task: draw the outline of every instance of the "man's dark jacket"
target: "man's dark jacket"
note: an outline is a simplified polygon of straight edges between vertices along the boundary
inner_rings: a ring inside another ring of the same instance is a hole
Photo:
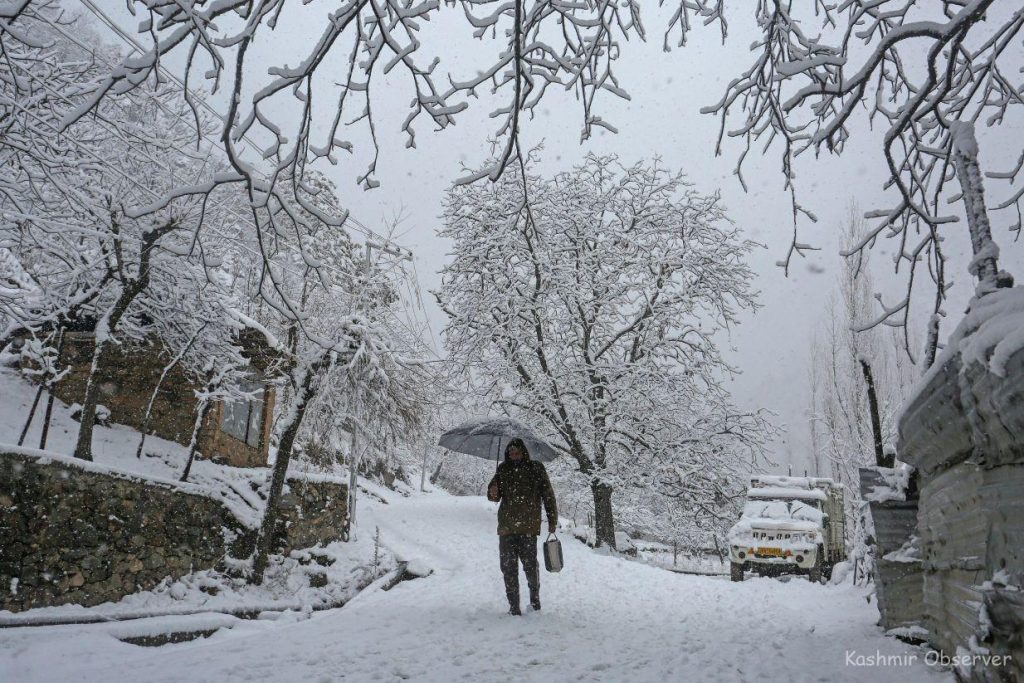
[[[539,535],[541,528],[541,504],[543,503],[549,525],[555,525],[557,521],[557,508],[554,492],[543,463],[530,460],[527,453],[520,460],[514,461],[507,458],[499,465],[495,475],[488,486],[488,499],[494,502],[500,501],[498,513],[498,525],[497,534],[502,535]],[[498,497],[491,496],[491,488],[496,484],[498,488]]]

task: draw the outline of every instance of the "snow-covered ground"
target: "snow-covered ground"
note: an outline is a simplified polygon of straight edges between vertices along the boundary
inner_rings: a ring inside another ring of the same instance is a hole
[[[686,576],[590,549],[564,533],[565,571],[542,576],[543,611],[518,618],[507,616],[498,564],[494,506],[480,498],[457,498],[440,491],[406,497],[366,483],[376,495],[362,499],[356,541],[335,544],[319,552],[336,560],[326,573],[331,584],[318,592],[307,588],[305,573],[280,566],[279,580],[259,589],[231,585],[229,578],[205,571],[113,604],[89,609],[71,606],[31,611],[37,618],[86,615],[105,619],[133,613],[165,613],[161,617],[85,625],[0,629],[0,681],[114,681],[130,679],[163,681],[304,680],[558,680],[562,679],[654,681],[669,680],[944,680],[949,674],[923,665],[924,651],[883,635],[875,625],[878,616],[865,591],[849,585],[824,587],[796,578],[787,582],[759,578],[736,585],[719,577]],[[152,437],[141,460],[134,457],[138,433],[116,425],[96,430],[96,465],[152,479],[176,480],[187,454],[182,446]],[[265,470],[229,468],[200,460],[193,468],[192,485],[224,498],[241,516],[255,518],[262,506],[248,483],[265,478]],[[381,578],[341,608],[312,612],[325,599],[344,599],[373,576],[359,579],[352,572],[368,572],[376,528],[380,528],[380,573],[401,559],[429,577],[402,583],[384,593]],[[0,443],[14,443],[28,412],[32,388],[8,368],[0,371]],[[49,446],[56,453],[70,453],[77,428],[66,406],[57,403]],[[207,639],[143,648],[121,640],[183,631],[214,631]],[[916,657],[917,664],[876,667],[848,666],[847,653],[854,657],[884,655]],[[241,608],[294,608],[248,620],[217,613],[182,614],[197,611]],[[25,446],[38,442],[38,417]]]
[[[344,603],[358,590],[394,567],[394,558],[386,548],[375,548],[372,532],[348,543],[337,542],[310,551],[294,551],[287,557],[273,556],[264,585],[254,586],[215,570],[198,571],[175,581],[166,580],[151,590],[132,594],[115,603],[106,603],[88,608],[77,605],[48,606],[17,614],[0,609],[0,626],[13,623],[116,619],[147,614],[182,615],[205,610],[232,612],[313,608]],[[264,499],[254,487],[264,487],[269,468],[237,468],[197,459],[187,484],[178,481],[187,458],[187,447],[158,437],[148,437],[142,457],[135,457],[140,433],[124,425],[97,426],[94,433],[94,462],[88,463],[70,458],[78,428],[68,406],[56,400],[45,457],[58,459],[71,466],[157,482],[221,500],[241,522],[255,529],[264,510]],[[37,388],[8,367],[0,367],[0,450],[15,450]],[[302,463],[291,463],[290,474],[347,483],[347,472],[340,469],[331,473],[302,471]],[[38,446],[45,395],[25,440],[25,446]],[[389,491],[373,483],[362,481],[360,487],[365,495],[378,496]],[[310,586],[310,575],[327,576],[327,585]],[[11,680],[0,675],[0,683]]]
[[[240,620],[219,616],[167,617],[162,620],[91,625],[8,629],[0,631],[0,681],[218,681],[447,680],[770,681],[948,681],[949,673],[923,665],[924,651],[883,635],[876,626],[877,610],[860,587],[813,585],[798,577],[788,582],[757,578],[737,585],[721,578],[682,575],[592,550],[565,534],[563,538],[566,567],[562,573],[542,575],[543,611],[516,618],[506,615],[494,530],[495,506],[480,498],[459,498],[436,492],[406,497],[388,493],[386,504],[368,499],[360,510],[361,536],[380,528],[381,541],[399,558],[434,571],[429,577],[401,583],[385,593],[378,582],[338,610],[287,613],[276,620]],[[220,627],[210,638],[152,648],[123,643],[117,637]],[[847,663],[847,652],[853,657],[887,655],[917,658],[917,663],[878,667],[856,666]]]

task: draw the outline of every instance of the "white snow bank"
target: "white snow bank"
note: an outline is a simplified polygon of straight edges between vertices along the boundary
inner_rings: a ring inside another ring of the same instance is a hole
[[[40,465],[54,464],[87,472],[97,473],[116,478],[143,482],[152,485],[198,495],[208,496],[211,492],[204,488],[188,482],[183,482],[166,478],[149,472],[136,472],[93,461],[88,461],[52,452],[0,443],[0,456],[7,454],[20,455],[31,459]]]
[[[879,474],[884,482],[884,486],[875,486],[865,494],[864,499],[869,502],[905,501],[910,481],[915,468],[905,463],[898,463],[895,468],[875,467],[870,468]]]
[[[852,562],[843,560],[837,563],[833,566],[830,582],[833,585],[839,585],[847,582],[847,580],[852,576]]]
[[[110,602],[87,608],[79,605],[66,605],[38,608],[16,613],[0,610],[0,626],[8,626],[60,622],[130,619],[159,615],[183,615],[201,611],[227,613],[314,609],[344,604],[364,587],[396,567],[395,557],[386,545],[388,534],[381,532],[381,546],[375,548],[372,534],[362,534],[348,543],[339,542],[292,552],[286,557],[273,555],[262,585],[252,585],[243,578],[230,576],[215,570],[198,571],[174,581],[166,579],[151,590],[134,593],[115,603]],[[367,509],[378,503],[366,501]],[[424,576],[430,571],[422,569]]]
[[[108,628],[106,632],[118,639],[154,637],[180,633],[200,631],[212,631],[224,628],[233,628],[240,620],[236,617],[224,614],[202,614],[160,617],[122,622]]]
[[[910,626],[902,626],[887,630],[885,635],[901,638],[922,641],[927,641],[929,634],[927,629],[919,625],[914,625]]]
[[[895,562],[906,563],[920,563],[923,559],[919,537],[915,534],[899,548],[884,555],[882,559]]]

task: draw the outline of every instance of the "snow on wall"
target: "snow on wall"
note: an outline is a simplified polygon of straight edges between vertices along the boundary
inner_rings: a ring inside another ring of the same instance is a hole
[[[922,565],[920,559],[909,561],[899,555],[909,543],[916,530],[918,513],[918,500],[908,500],[895,484],[897,477],[893,469],[870,467],[860,469],[860,486],[863,498],[868,499],[876,547],[875,559],[877,600],[882,626],[888,631],[921,633],[924,620]]]
[[[932,644],[951,654],[987,649],[993,654],[1010,655],[1016,677],[1024,679],[1024,602],[1018,598],[1024,582],[1024,349],[1021,342],[1024,328],[1024,287],[996,291],[976,300],[947,347],[904,408],[899,424],[899,458],[916,467],[920,475],[920,506],[918,526],[923,561],[925,622]],[[1008,672],[977,668],[969,674],[974,680],[995,680]],[[1003,582],[992,588],[992,579],[998,575]]]

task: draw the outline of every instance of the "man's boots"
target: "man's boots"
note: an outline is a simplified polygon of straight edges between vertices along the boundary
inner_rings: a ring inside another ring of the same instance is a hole
[[[517,579],[513,577],[512,581],[506,583],[506,594],[510,608],[509,609],[509,615],[521,615],[520,602],[520,598]]]

